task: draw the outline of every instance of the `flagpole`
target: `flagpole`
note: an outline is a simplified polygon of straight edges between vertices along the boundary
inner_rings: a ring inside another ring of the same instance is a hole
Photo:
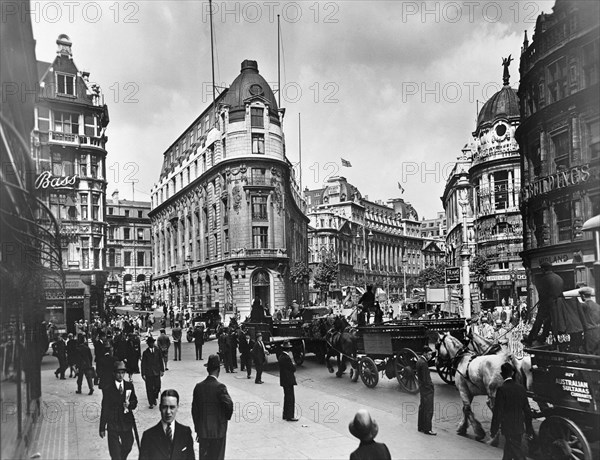
[[[209,0],[210,19],[211,49],[211,57],[212,79],[212,85],[213,107],[213,125],[216,126],[216,106],[215,102],[216,98],[215,91],[215,78],[214,59],[214,55],[213,32],[213,17],[212,0]]]
[[[299,153],[299,180],[300,192],[302,193],[302,167],[301,160],[302,162],[301,145],[301,115],[302,114],[298,113],[298,131]]]

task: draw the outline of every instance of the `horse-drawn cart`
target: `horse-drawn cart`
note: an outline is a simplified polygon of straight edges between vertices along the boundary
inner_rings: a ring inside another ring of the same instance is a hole
[[[549,345],[540,347],[528,348],[525,351],[531,354],[532,366],[532,386],[529,394],[540,406],[539,418],[545,418],[540,427],[538,440],[543,458],[569,458],[583,460],[591,460],[594,454],[590,444],[600,440],[600,356],[561,352],[551,349]]]
[[[421,352],[428,343],[427,330],[424,325],[413,324],[390,323],[377,326],[368,326],[359,328],[357,335],[357,357],[358,374],[365,385],[370,388],[374,388],[379,380],[379,372],[384,371],[388,378],[396,378],[403,390],[412,393],[418,392],[419,384],[416,375],[416,363],[418,356],[414,350]]]

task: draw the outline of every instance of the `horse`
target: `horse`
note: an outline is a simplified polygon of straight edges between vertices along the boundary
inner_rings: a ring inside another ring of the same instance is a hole
[[[325,357],[325,362],[330,373],[334,372],[333,368],[330,362],[330,358],[334,356],[337,358],[338,370],[335,377],[341,378],[347,367],[348,361],[352,368],[351,378],[356,382],[357,371],[356,367],[357,363],[356,359],[357,351],[356,336],[355,331],[351,330],[350,326],[343,316],[337,316],[334,321],[334,326],[326,333],[325,340],[327,345],[327,349]]]
[[[486,434],[480,423],[475,417],[471,408],[473,397],[479,395],[488,395],[488,408],[493,409],[496,391],[503,382],[500,372],[501,365],[512,359],[504,349],[493,355],[480,356],[463,345],[461,341],[447,333],[439,336],[439,340],[436,346],[440,358],[452,360],[456,372],[455,379],[455,385],[458,390],[463,403],[463,415],[457,431],[458,435],[466,435],[469,422],[473,428],[478,441],[482,440]]]

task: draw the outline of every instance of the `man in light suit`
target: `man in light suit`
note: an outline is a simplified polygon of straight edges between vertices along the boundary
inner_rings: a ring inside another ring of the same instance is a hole
[[[284,392],[283,419],[286,421],[298,421],[298,419],[294,417],[295,405],[295,400],[294,387],[297,383],[295,377],[296,368],[290,355],[291,353],[292,347],[289,341],[285,341],[282,346],[282,352],[278,359],[280,370],[280,384],[283,388]]]
[[[233,403],[226,386],[218,381],[220,370],[220,358],[214,354],[209,356],[206,366],[209,374],[207,378],[195,386],[193,394],[192,409],[192,415],[199,445],[199,460],[224,460],[225,453],[227,426],[233,412]]]
[[[161,420],[158,424],[147,430],[143,433],[140,450],[139,460],[195,460],[193,441],[191,429],[189,427],[176,422],[176,418],[179,406],[179,395],[177,391],[173,389],[169,389],[162,392],[159,407],[161,415]]]
[[[514,368],[510,363],[504,363],[501,367],[501,375],[504,379],[503,383],[497,390],[495,402],[493,410],[493,415],[490,432],[493,439],[496,435],[500,427],[505,437],[504,453],[503,460],[517,460],[526,459],[521,447],[522,436],[526,429],[528,435],[533,435],[532,418],[525,388],[521,385],[513,380]]]
[[[132,430],[135,422],[132,411],[136,409],[138,402],[132,382],[123,380],[126,372],[126,367],[123,362],[117,361],[114,365],[114,380],[106,385],[103,389],[103,394],[100,419],[99,434],[103,439],[108,429],[108,444],[110,456],[112,460],[126,460],[132,448],[134,438]]]

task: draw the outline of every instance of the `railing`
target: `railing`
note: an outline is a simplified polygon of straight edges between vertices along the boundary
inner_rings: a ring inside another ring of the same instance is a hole
[[[230,257],[234,258],[257,257],[287,257],[287,250],[280,248],[276,249],[272,248],[240,248],[238,249],[232,249],[230,252]]]
[[[54,143],[66,144],[70,145],[94,147],[100,148],[104,148],[102,138],[98,137],[88,136],[84,136],[76,134],[49,131],[49,142]]]

